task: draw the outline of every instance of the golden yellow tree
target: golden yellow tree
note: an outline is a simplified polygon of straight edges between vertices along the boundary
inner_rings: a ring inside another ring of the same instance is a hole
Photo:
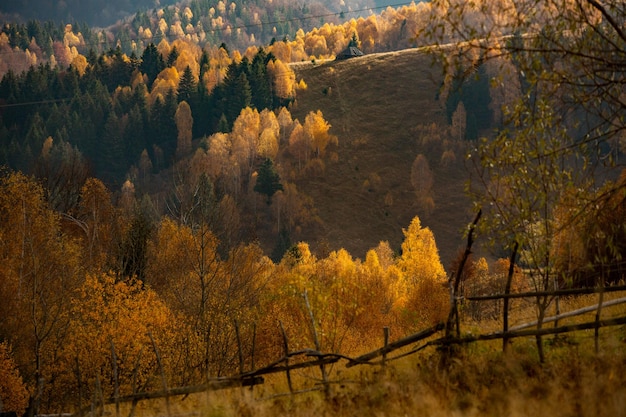
[[[307,162],[309,157],[310,147],[308,143],[302,126],[298,120],[293,123],[293,127],[289,139],[288,145],[289,153],[298,159],[298,170],[300,171],[302,168],[302,161]]]
[[[81,405],[88,405],[95,394],[110,398],[115,394],[124,395],[162,389],[162,372],[166,375],[167,383],[172,386],[179,386],[189,381],[188,368],[179,365],[184,351],[183,338],[189,342],[185,324],[174,316],[153,290],[144,287],[140,280],[119,281],[111,274],[89,275],[81,288],[79,295],[71,302],[72,312],[67,339],[59,359],[59,366],[66,370],[56,382],[58,389],[81,394]]]
[[[274,87],[274,94],[281,99],[289,99],[295,96],[296,77],[292,69],[284,63],[278,59],[268,62],[267,69],[272,78]]]
[[[318,158],[324,156],[327,146],[331,144],[337,145],[338,141],[337,137],[329,133],[329,130],[331,126],[324,118],[322,112],[319,110],[315,112],[309,112],[305,118],[305,121],[303,125],[303,131],[311,149],[315,153]]]
[[[177,141],[176,155],[180,158],[187,154],[191,151],[192,139],[193,118],[190,106],[186,101],[181,101],[178,106],[174,117],[178,132]]]
[[[448,311],[449,298],[445,271],[441,262],[433,233],[429,228],[421,226],[420,220],[416,215],[411,222],[408,229],[402,229],[405,239],[401,246],[402,254],[397,261],[398,268],[402,271],[407,291],[407,317],[408,321],[418,325],[429,325],[441,320],[445,317]]]
[[[277,118],[274,112],[268,109],[263,109],[260,114],[260,134],[258,148],[258,155],[264,158],[269,158],[273,160],[275,159],[279,149],[280,126]]]
[[[403,229],[403,233],[405,238],[401,246],[402,254],[398,261],[398,266],[403,272],[408,282],[412,284],[416,284],[422,281],[429,280],[440,282],[445,281],[446,275],[444,268],[441,263],[433,232],[427,227],[422,227],[420,219],[416,215],[411,222],[408,229]]]

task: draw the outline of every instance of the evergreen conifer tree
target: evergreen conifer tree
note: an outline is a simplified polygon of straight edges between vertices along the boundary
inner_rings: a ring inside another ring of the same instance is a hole
[[[274,166],[273,162],[270,158],[266,158],[259,170],[258,173],[257,181],[254,187],[254,191],[267,196],[267,205],[271,205],[271,198],[278,190],[283,190],[283,186],[280,182],[280,177]]]

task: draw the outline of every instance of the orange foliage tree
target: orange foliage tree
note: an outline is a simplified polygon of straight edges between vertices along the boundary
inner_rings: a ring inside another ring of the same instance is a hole
[[[174,117],[178,132],[177,141],[176,156],[181,157],[191,152],[193,119],[191,109],[189,105],[186,101],[181,101],[178,106],[176,111]]]
[[[29,395],[26,386],[23,381],[12,355],[10,347],[5,341],[0,344],[0,387],[1,411],[7,413],[14,412],[19,416],[23,415],[27,407]]]
[[[55,366],[55,359],[64,341],[64,331],[68,322],[68,308],[70,300],[81,281],[79,250],[75,242],[61,232],[59,215],[48,209],[42,188],[35,180],[18,173],[10,173],[0,178],[0,275],[0,294],[4,310],[13,313],[0,315],[0,338],[11,342],[15,359],[30,390],[35,395],[39,395],[35,387],[42,381],[52,381],[58,375]]]
[[[94,395],[103,395],[106,399],[117,393],[123,395],[162,389],[161,371],[167,375],[168,384],[178,386],[189,381],[189,364],[184,363],[185,343],[189,342],[185,324],[180,322],[153,290],[143,287],[142,282],[134,280],[119,281],[111,274],[89,274],[78,295],[71,303],[72,312],[66,342],[57,362],[58,366],[65,371],[55,382],[57,395],[55,401],[73,401],[77,407],[89,404]],[[80,397],[66,398],[58,393],[79,393]],[[162,370],[158,365],[160,361]]]
[[[315,112],[309,112],[305,118],[305,121],[303,125],[303,131],[311,149],[315,153],[318,158],[324,156],[327,146],[331,144],[337,145],[338,141],[337,137],[329,133],[329,130],[331,126],[324,118],[322,112],[319,110]]]
[[[449,298],[445,271],[441,262],[433,233],[429,228],[421,226],[420,218],[416,217],[411,221],[408,229],[403,229],[405,239],[401,246],[402,254],[397,262],[397,267],[402,271],[407,293],[407,302],[406,306],[409,319],[419,325],[430,325],[443,319],[448,311]]]

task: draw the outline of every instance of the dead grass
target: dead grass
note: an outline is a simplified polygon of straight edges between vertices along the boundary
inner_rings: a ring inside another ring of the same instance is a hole
[[[438,163],[442,155],[419,145],[413,132],[415,127],[420,124],[445,123],[444,104],[436,100],[442,72],[432,65],[432,59],[422,50],[412,49],[393,53],[374,54],[351,60],[318,64],[301,64],[294,67],[298,79],[304,79],[309,88],[299,93],[291,114],[302,121],[308,111],[320,109],[332,126],[331,132],[339,137],[338,163],[327,162],[325,175],[321,178],[306,179],[298,182],[298,188],[313,197],[325,227],[314,231],[320,236],[305,238],[315,249],[317,240],[328,242],[332,251],[344,247],[354,256],[363,258],[367,250],[377,245],[380,240],[388,240],[393,248],[399,248],[403,238],[402,229],[407,227],[414,216],[419,215],[422,223],[433,230],[443,263],[447,267],[458,247],[463,244],[461,230],[473,216],[466,211],[470,205],[462,190],[466,176],[461,158],[454,164],[445,168]],[[410,183],[411,164],[418,152],[426,155],[435,174],[434,197],[435,209],[430,215],[421,211]],[[364,188],[362,184],[373,176],[381,179],[376,187]],[[390,195],[393,203],[389,205],[385,200]]]

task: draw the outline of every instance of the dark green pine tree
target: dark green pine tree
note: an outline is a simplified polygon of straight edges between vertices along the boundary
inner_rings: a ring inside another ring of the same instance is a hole
[[[287,252],[292,246],[291,238],[287,229],[286,228],[282,228],[278,236],[275,247],[273,249],[271,254],[271,258],[275,263],[279,263]]]
[[[467,119],[468,131],[470,124],[470,118],[474,117],[476,124],[476,140],[482,130],[489,129],[492,125],[492,111],[490,107],[491,101],[489,76],[487,74],[485,65],[477,64],[478,67],[475,74],[470,78],[462,90],[461,94],[461,98],[467,112],[468,121]],[[468,140],[472,138],[468,134]]]
[[[245,57],[239,65],[233,62],[229,65],[226,76],[222,85],[215,89],[214,94],[214,98],[218,106],[216,109],[217,114],[223,113],[228,121],[229,125],[229,130],[243,108],[251,106],[252,100],[252,94],[248,78],[249,66],[249,62]]]
[[[259,169],[256,183],[254,187],[254,191],[267,196],[267,205],[271,205],[271,198],[278,190],[283,190],[283,186],[280,182],[280,177],[274,166],[273,161],[267,157]]]
[[[174,64],[179,55],[179,53],[175,45],[171,50],[167,58],[167,62],[166,63],[168,67],[172,67]]]
[[[171,89],[163,101],[159,95],[151,107],[149,127],[148,129],[151,149],[154,145],[158,146],[163,152],[163,162],[167,167],[172,162],[177,144],[177,129],[174,118],[177,107],[177,102],[176,95]],[[159,159],[152,155],[154,162]]]
[[[128,279],[135,277],[145,283],[145,271],[147,264],[147,259],[148,241],[154,228],[154,223],[150,217],[147,209],[139,207],[135,211],[129,230],[122,240],[118,257],[119,261],[119,269],[118,274],[122,277]]]
[[[213,101],[203,82],[201,82],[205,73],[209,70],[209,58],[205,50],[200,59],[200,71],[199,80],[201,81],[196,84],[195,99],[195,104],[192,108],[192,114],[201,116],[195,118],[193,126],[193,137],[199,137],[208,136],[214,132],[215,121],[216,115],[213,115]]]
[[[486,68],[482,63],[482,58],[470,68],[464,68],[458,67],[454,76],[452,82],[445,105],[448,122],[451,123],[453,114],[456,110],[459,103],[463,102],[467,115],[466,124],[467,122],[466,138],[469,140],[477,139],[481,131],[490,127],[492,122],[492,111],[490,107],[491,99],[489,88],[489,78],[486,72]]]
[[[252,96],[252,103],[256,109],[260,111],[267,108],[272,108],[271,80],[267,72],[267,64],[272,57],[269,57],[261,47],[259,51],[255,56],[250,66],[249,76],[249,80]]]
[[[141,58],[141,62],[139,68],[141,72],[147,76],[148,80],[148,87],[149,89],[159,73],[165,68],[165,64],[162,55],[158,51],[154,43],[150,43],[144,50]]]
[[[124,142],[125,146],[125,159],[128,166],[138,163],[142,151],[147,147],[145,137],[144,115],[140,105],[136,104],[131,110],[128,116],[129,119],[127,128],[125,132],[125,138]]]
[[[119,186],[126,170],[125,148],[124,143],[125,123],[123,119],[117,117],[114,112],[111,112],[105,124],[98,148],[98,155],[96,160],[97,174],[104,182],[116,188]]]
[[[178,102],[186,101],[191,107],[195,104],[196,84],[193,74],[189,66],[186,67],[180,79],[178,88],[177,93]]]
[[[226,86],[226,94],[224,104],[224,113],[229,123],[231,129],[234,122],[244,108],[252,106],[252,94],[247,75],[242,71],[235,80],[230,84]]]
[[[112,58],[109,64],[104,66],[104,82],[110,92],[112,92],[119,86],[125,86],[129,85],[131,76],[134,69],[133,62],[129,62],[124,58],[123,53],[120,47],[118,47],[114,50],[110,50],[107,54]]]
[[[217,131],[223,133],[227,133],[230,131],[230,127],[227,119],[225,114],[223,112],[218,122],[217,129]]]

